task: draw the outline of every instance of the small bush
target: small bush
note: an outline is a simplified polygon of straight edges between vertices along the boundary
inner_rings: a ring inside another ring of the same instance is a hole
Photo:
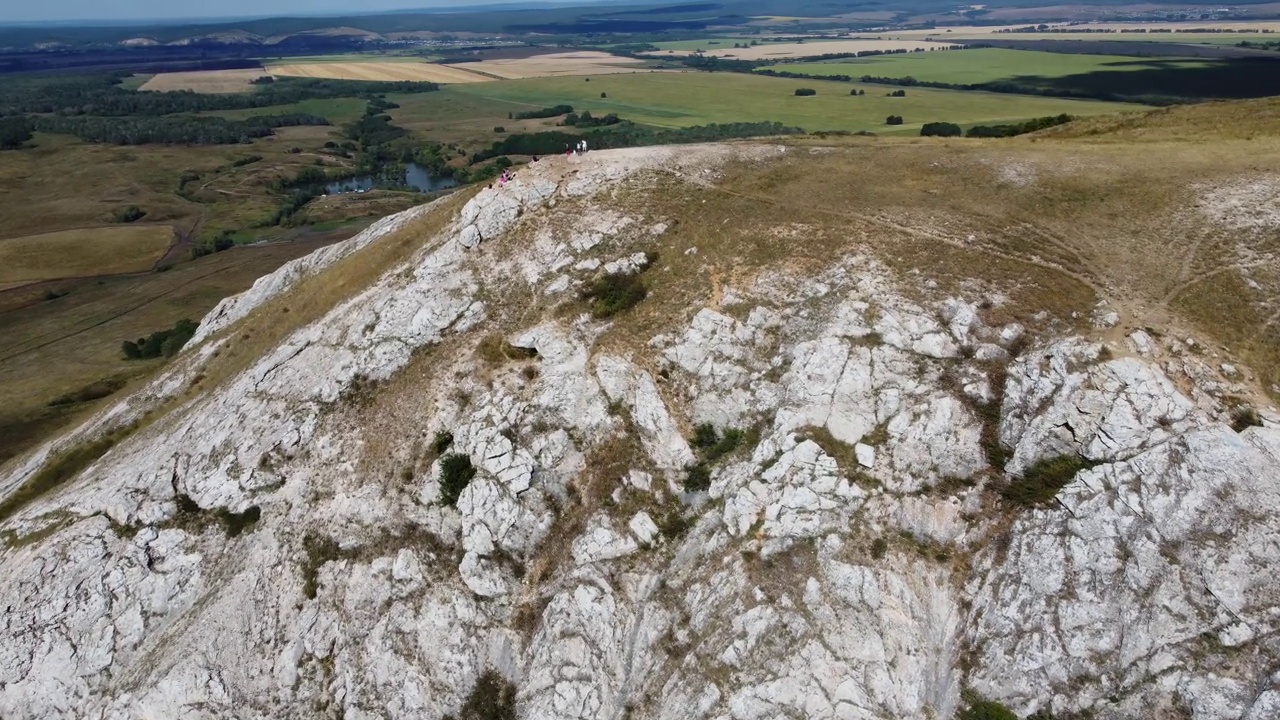
[[[136,205],[130,205],[116,211],[113,215],[114,221],[120,223],[131,223],[141,219],[148,213]]]
[[[677,509],[671,509],[656,520],[655,522],[664,538],[671,540],[675,540],[682,536],[693,526],[694,522]]]
[[[1240,406],[1235,409],[1232,414],[1232,427],[1235,432],[1240,433],[1250,427],[1259,427],[1263,426],[1263,422],[1257,410],[1249,406]]]
[[[935,136],[940,137],[960,137],[963,132],[960,126],[956,124],[947,122],[930,122],[923,125],[920,132],[921,137]]]
[[[886,539],[882,537],[873,540],[870,551],[873,558],[878,560],[884,557],[888,548],[888,543]]]
[[[602,92],[600,95],[601,99],[605,99],[607,98],[607,94],[606,92]]]
[[[449,448],[452,444],[454,439],[453,434],[444,430],[440,430],[435,433],[430,448],[433,453],[438,456],[443,455]]]
[[[904,120],[902,116],[891,115],[886,118],[885,124],[890,125],[900,125],[904,124]]]
[[[815,89],[807,88],[797,88],[794,92],[795,96],[816,96],[817,92]]]
[[[1014,478],[1000,490],[1001,496],[1011,504],[1030,507],[1047,504],[1053,500],[1061,489],[1071,482],[1079,471],[1093,466],[1096,464],[1078,455],[1064,455],[1038,461],[1024,470],[1022,476]]]
[[[440,503],[451,507],[455,506],[462,492],[469,484],[477,473],[468,455],[455,453],[443,457],[441,461],[440,492]]]
[[[194,335],[198,327],[197,323],[187,319],[177,321],[172,329],[158,331],[145,338],[140,338],[135,341],[123,341],[122,346],[122,351],[125,358],[132,360],[157,358],[162,356],[171,357],[179,351]]]
[[[445,715],[442,720],[517,720],[516,688],[499,673],[491,669],[481,674],[457,715]]]
[[[890,92],[886,96],[893,97],[906,97],[906,91],[901,89]]]
[[[262,512],[258,506],[251,506],[241,513],[233,513],[224,508],[219,511],[218,517],[224,528],[227,537],[236,537],[245,530],[253,527],[260,518]]]
[[[497,134],[501,134],[507,132],[505,126],[495,126],[492,131]]]
[[[974,698],[958,715],[956,720],[1018,720],[1017,715],[1012,711],[1000,703],[986,699]]]
[[[638,275],[606,275],[593,282],[580,296],[591,305],[592,314],[599,320],[615,316],[637,305],[647,297],[648,289]]]
[[[316,599],[318,592],[318,577],[319,571],[325,563],[339,559],[342,555],[340,545],[330,537],[313,534],[309,534],[304,537],[303,545],[306,557],[301,566],[303,577],[303,590],[304,596],[310,599]]]
[[[688,468],[686,476],[683,484],[686,492],[702,492],[708,490],[711,484],[711,470],[706,464],[700,462]]]
[[[693,445],[698,448],[709,448],[717,444],[719,439],[718,434],[714,426],[710,423],[704,423],[696,426],[692,442]]]

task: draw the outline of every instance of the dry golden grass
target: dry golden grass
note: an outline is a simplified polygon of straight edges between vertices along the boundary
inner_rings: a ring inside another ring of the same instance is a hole
[[[846,40],[800,43],[765,43],[749,48],[716,47],[706,50],[704,54],[709,56],[747,60],[765,60],[810,57],[826,54],[894,50],[905,50],[910,51],[948,48],[955,46],[947,43],[911,39],[889,40],[867,39]],[[670,55],[692,55],[693,50],[648,53],[655,56]]]
[[[166,226],[142,226],[132,225],[77,229],[0,240],[0,283],[17,283],[71,277],[118,274],[147,271],[162,256],[173,240],[173,228]]]
[[[465,68],[503,79],[516,79],[542,77],[613,74],[639,71],[644,68],[644,63],[635,59],[615,56],[595,51],[572,52],[544,54],[525,58],[498,59],[466,64]]]
[[[158,361],[128,361],[121,354],[121,343],[167,327],[184,317],[198,320],[225,296],[247,289],[256,279],[292,259],[316,249],[330,240],[322,240],[238,249],[179,264],[170,271],[57,284],[66,297],[0,313],[0,338],[6,339],[0,351],[0,462],[101,406],[93,401],[53,407],[49,403],[106,379],[126,379],[144,378],[161,365]]]
[[[297,64],[276,65],[271,68],[271,74],[278,76],[373,81],[423,81],[449,84],[487,82],[493,78],[467,70],[462,66],[421,63],[387,62],[326,62]]]
[[[185,90],[199,93],[222,94],[250,92],[253,88],[252,81],[272,73],[260,68],[217,70],[162,73],[154,76],[140,87],[140,91],[168,92]]]

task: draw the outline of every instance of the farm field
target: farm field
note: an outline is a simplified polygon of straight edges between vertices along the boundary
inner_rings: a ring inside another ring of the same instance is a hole
[[[899,50],[909,51],[939,49],[950,45],[921,38],[895,40],[861,39],[818,41],[799,43],[762,43],[754,47],[736,49],[731,46],[704,48],[707,56],[753,60],[785,59],[839,53]],[[646,54],[653,55],[693,55],[693,50],[678,51]]]
[[[139,90],[163,92],[185,90],[200,93],[210,93],[217,94],[249,92],[253,90],[252,81],[270,73],[260,68],[248,68],[250,69],[214,70],[163,73],[155,75],[140,86]]]
[[[1069,54],[993,48],[976,48],[943,52],[900,54],[853,59],[827,63],[802,63],[776,66],[777,70],[816,75],[846,75],[852,77],[867,75],[896,78],[911,77],[924,81],[960,84],[975,84],[1009,80],[1022,76],[1053,78],[1103,71],[1131,71],[1155,68],[1165,69],[1202,68],[1211,65],[1211,60],[1151,60],[1120,56]]]
[[[723,37],[711,37],[699,39],[649,43],[663,51],[673,51],[688,52],[700,49],[708,51],[715,49],[732,48],[734,43],[747,43],[756,42],[760,45],[769,45],[771,38],[765,35],[738,37],[729,36]],[[829,40],[818,38],[807,40],[806,43],[828,42]]]
[[[504,58],[444,67],[466,68],[471,71],[505,79],[516,79],[541,77],[597,75],[635,72],[645,70],[645,62],[629,58],[616,56],[596,51],[580,51],[543,54],[522,58]]]
[[[1088,30],[1113,30],[1115,35],[1134,35],[1140,39],[1144,33],[1120,33],[1119,30],[1157,30],[1170,32],[1147,33],[1167,38],[1193,35],[1204,36],[1226,36],[1254,33],[1280,33],[1280,21],[1206,21],[1183,22],[1102,22],[1067,24],[1063,23],[1045,23],[1050,29],[1073,30],[1091,39],[1099,39],[1099,33],[1084,32]],[[961,36],[1012,35],[1008,31],[1026,27],[1034,23],[1023,22],[1015,24],[951,26],[944,28],[927,28],[900,30],[884,33],[884,37],[903,38],[914,38],[944,36]],[[1231,30],[1233,33],[1194,33],[1195,30]],[[1054,37],[1064,33],[1027,33],[1035,37]]]
[[[492,78],[452,65],[442,65],[419,62],[318,62],[311,63],[272,65],[271,74],[283,77],[326,78],[331,79],[373,81],[425,81],[445,84],[487,82]]]
[[[1110,33],[1056,32],[1054,33],[1010,33],[984,34],[976,33],[933,35],[927,36],[933,40],[970,41],[978,42],[990,39],[1015,40],[1071,40],[1095,42],[1151,42],[1200,45],[1233,46],[1243,41],[1260,42],[1280,40],[1280,35],[1256,33],[1191,33],[1187,32],[1169,33]]]
[[[336,126],[358,119],[362,114],[367,102],[357,98],[334,98],[305,100],[295,103],[247,109],[206,111],[198,114],[238,120],[268,114],[302,113],[323,116]],[[276,132],[305,133],[305,127],[282,129]],[[324,128],[326,133],[334,128]],[[317,128],[309,128],[313,131]]]
[[[76,229],[0,240],[0,283],[8,284],[80,276],[118,274],[148,271],[162,256],[173,240],[173,228],[166,226],[134,226],[130,225]]]
[[[606,76],[586,84],[577,78],[545,78],[453,87],[445,91],[509,103],[512,111],[565,103],[600,116],[611,112],[638,123],[669,127],[752,121],[776,121],[810,131],[849,130],[915,134],[924,122],[947,121],[963,124],[1005,122],[1063,113],[1089,115],[1144,109],[1139,105],[1005,94],[911,88],[903,98],[886,97],[891,88],[880,85],[801,80],[722,73],[670,72]],[[904,116],[903,126],[885,126],[885,118],[890,114]],[[815,97],[796,97],[794,91],[803,87],[817,89]],[[850,97],[852,88],[866,89],[866,96]]]

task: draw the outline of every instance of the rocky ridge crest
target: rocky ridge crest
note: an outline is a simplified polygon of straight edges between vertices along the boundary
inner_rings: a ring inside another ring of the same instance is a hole
[[[663,246],[675,218],[646,215],[643,203],[616,203],[617,192],[642,192],[652,177],[711,186],[724,162],[767,164],[785,147],[708,146],[604,152],[527,167],[507,186],[481,190],[432,238],[370,286],[294,332],[240,374],[147,423],[65,485],[5,520],[0,599],[6,608],[0,651],[0,716],[11,718],[273,717],[430,718],[456,712],[482,672],[493,668],[517,688],[520,718],[952,718],[966,689],[1019,711],[1121,717],[1264,718],[1280,715],[1276,630],[1280,585],[1269,568],[1280,534],[1280,429],[1227,427],[1214,372],[1168,338],[1130,337],[1123,353],[1082,337],[1035,338],[1018,324],[988,326],[983,309],[1003,301],[997,292],[926,301],[869,255],[835,256],[819,275],[778,268],[716,291],[717,299],[629,342],[608,333],[615,322],[580,311],[522,316],[516,305],[572,304],[601,275],[668,273],[684,256]],[[387,219],[353,240],[292,263],[209,314],[196,346],[149,386],[61,441],[8,468],[0,488],[10,494],[66,449],[175,401],[259,308],[380,239],[450,208],[444,201]],[[1013,507],[992,489],[1067,457],[1071,477],[1052,502]],[[465,454],[476,471],[452,508],[441,504],[442,454]],[[738,438],[717,455],[689,440],[701,423]],[[706,491],[685,492],[691,466],[706,471]]]

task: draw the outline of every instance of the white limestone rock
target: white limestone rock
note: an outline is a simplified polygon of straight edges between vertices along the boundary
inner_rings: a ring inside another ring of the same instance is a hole
[[[648,514],[644,512],[639,512],[634,515],[629,523],[629,527],[638,540],[645,545],[652,545],[658,536],[659,530],[657,526]]]

